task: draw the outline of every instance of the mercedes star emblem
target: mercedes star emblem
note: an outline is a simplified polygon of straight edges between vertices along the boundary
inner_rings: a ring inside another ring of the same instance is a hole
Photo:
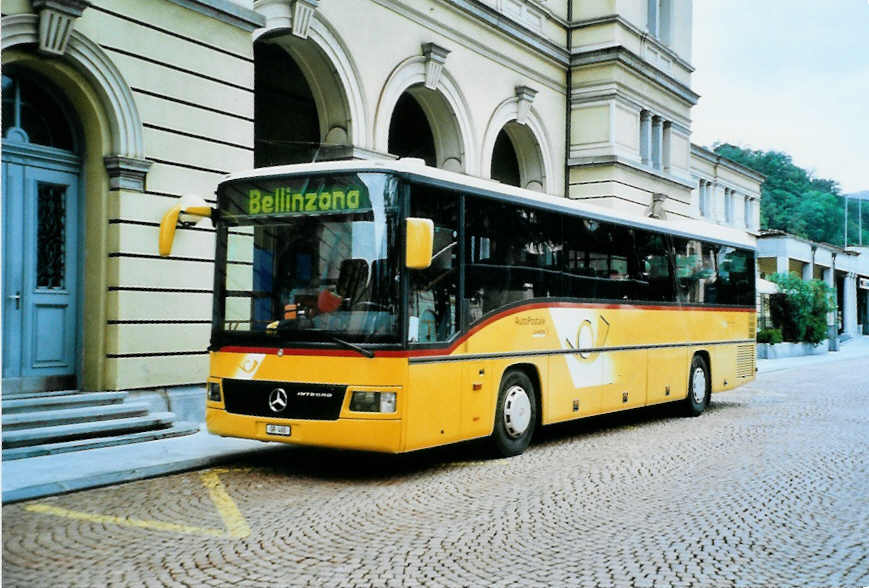
[[[287,392],[282,388],[275,388],[270,392],[268,403],[270,410],[275,413],[280,413],[286,408],[288,401]]]

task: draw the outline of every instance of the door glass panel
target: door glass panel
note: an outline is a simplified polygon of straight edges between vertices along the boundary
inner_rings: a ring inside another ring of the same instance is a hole
[[[65,285],[65,254],[66,186],[50,184],[38,183],[37,220],[37,287],[41,289],[63,289]]]
[[[429,186],[415,184],[411,186],[410,216],[432,219],[434,227],[433,255],[431,265],[425,269],[409,271],[409,325],[408,338],[410,343],[427,343],[448,341],[460,330],[460,322],[457,308],[458,274],[458,217],[457,194]]]

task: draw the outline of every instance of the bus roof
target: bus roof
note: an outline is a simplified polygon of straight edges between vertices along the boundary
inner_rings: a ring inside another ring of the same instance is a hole
[[[743,230],[718,225],[705,221],[686,218],[669,218],[665,220],[627,215],[599,206],[568,198],[550,195],[464,174],[427,166],[419,159],[404,158],[396,160],[361,160],[329,161],[268,167],[233,173],[225,177],[220,183],[290,175],[329,173],[391,172],[420,182],[457,190],[463,190],[520,204],[580,215],[597,220],[606,221],[687,237],[692,237],[755,250],[756,239]]]

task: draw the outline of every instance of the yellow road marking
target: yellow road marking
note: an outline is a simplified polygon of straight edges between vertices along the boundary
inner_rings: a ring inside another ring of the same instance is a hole
[[[210,497],[222,519],[230,537],[237,538],[243,538],[250,535],[250,529],[246,521],[220,480],[218,474],[229,470],[221,468],[208,471],[200,472],[200,478],[208,490]]]
[[[62,508],[46,504],[27,504],[24,509],[33,512],[102,524],[111,524],[126,527],[165,531],[211,537],[240,539],[249,536],[250,529],[246,521],[220,480],[218,474],[229,470],[220,468],[199,473],[200,478],[225,525],[226,529],[207,528],[168,522],[90,513]]]
[[[198,527],[166,522],[96,514],[66,509],[44,504],[32,504],[25,507],[28,511],[102,524],[111,523],[119,526],[158,530],[214,537],[224,537],[228,536],[225,530]]]

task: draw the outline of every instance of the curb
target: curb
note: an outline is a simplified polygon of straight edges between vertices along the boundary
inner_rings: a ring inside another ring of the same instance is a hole
[[[85,476],[78,478],[57,481],[11,489],[2,492],[2,503],[5,505],[28,500],[128,482],[217,465],[243,458],[250,455],[262,453],[264,448],[228,453],[215,456],[198,457],[140,467],[135,467]]]

